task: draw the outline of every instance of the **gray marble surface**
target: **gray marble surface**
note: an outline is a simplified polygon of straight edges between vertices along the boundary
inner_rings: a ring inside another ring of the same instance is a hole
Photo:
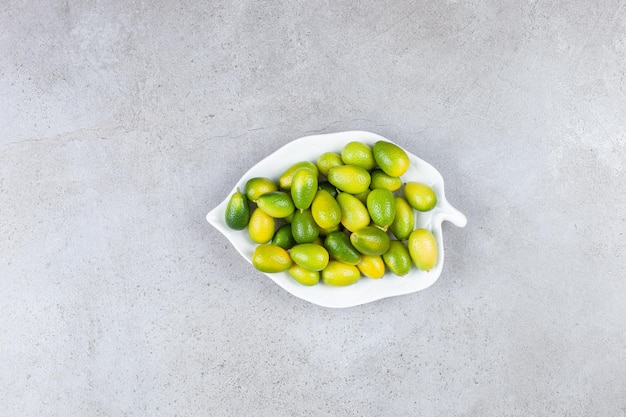
[[[626,174],[626,3],[607,1],[282,2],[226,1],[7,1],[0,8],[0,396],[0,416],[622,416],[626,415]],[[392,139],[437,167],[445,177],[449,201],[469,217],[464,230],[445,222],[446,262],[441,278],[428,290],[348,309],[325,309],[295,298],[255,271],[204,218],[251,165],[286,143],[304,135],[357,129],[372,131]]]

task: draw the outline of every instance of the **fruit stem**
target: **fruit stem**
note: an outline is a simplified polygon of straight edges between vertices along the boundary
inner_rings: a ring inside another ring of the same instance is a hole
[[[387,232],[388,228],[388,226],[380,226],[376,224],[374,224],[374,226],[385,232]]]

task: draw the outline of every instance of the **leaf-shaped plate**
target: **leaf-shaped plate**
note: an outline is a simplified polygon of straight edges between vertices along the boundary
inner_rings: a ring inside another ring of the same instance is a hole
[[[403,182],[416,181],[430,185],[437,194],[438,202],[434,209],[425,213],[416,213],[415,227],[421,227],[431,230],[436,239],[439,250],[439,257],[436,266],[428,272],[421,271],[414,267],[408,275],[398,277],[387,271],[384,277],[380,279],[361,278],[357,283],[346,287],[331,287],[321,283],[311,287],[301,285],[286,272],[265,274],[278,285],[293,295],[302,299],[321,306],[336,308],[356,306],[384,298],[412,293],[425,289],[434,283],[441,274],[444,258],[444,249],[442,233],[442,221],[449,221],[460,227],[464,227],[467,222],[466,217],[446,200],[444,189],[444,181],[440,173],[431,165],[406,150],[410,160],[410,167],[402,177]],[[391,141],[379,135],[363,131],[348,131],[335,133],[309,136],[292,141],[265,158],[247,171],[221,203],[207,214],[207,221],[226,236],[243,258],[250,263],[256,244],[248,237],[247,230],[237,231],[230,229],[225,222],[225,209],[230,197],[238,188],[243,191],[247,181],[254,177],[267,177],[277,180],[280,175],[294,163],[305,160],[315,162],[322,153],[331,151],[339,153],[346,144],[352,141],[358,141],[371,145],[380,140]]]

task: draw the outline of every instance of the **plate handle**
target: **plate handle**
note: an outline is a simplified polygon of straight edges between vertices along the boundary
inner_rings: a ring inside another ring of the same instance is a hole
[[[467,224],[467,219],[465,215],[453,206],[445,199],[439,212],[434,214],[434,217],[436,217],[438,222],[448,221],[458,227],[465,227]]]

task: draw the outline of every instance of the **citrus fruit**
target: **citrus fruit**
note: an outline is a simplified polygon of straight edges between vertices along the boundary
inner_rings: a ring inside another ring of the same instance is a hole
[[[293,203],[297,209],[305,209],[309,208],[318,190],[318,177],[310,168],[300,168],[294,173],[291,186],[291,195]]]
[[[375,279],[382,278],[385,273],[385,265],[382,256],[378,255],[361,255],[361,260],[356,266],[364,276]]]
[[[392,143],[385,141],[377,141],[372,148],[374,158],[378,166],[387,174],[393,177],[399,177],[405,173],[409,166],[409,159],[407,153],[400,147]]]
[[[316,165],[319,171],[319,173],[326,177],[328,174],[329,169],[335,167],[340,166],[344,164],[340,155],[334,152],[325,152],[319,156],[316,162]]]
[[[248,180],[245,186],[244,191],[246,195],[250,201],[255,201],[262,195],[266,193],[278,190],[278,185],[272,180],[268,178],[262,177],[256,177]]]
[[[257,246],[254,251],[252,258],[252,263],[255,268],[263,272],[272,273],[284,271],[290,268],[292,261],[287,251],[280,247],[275,245],[266,243]]]
[[[312,170],[315,173],[316,177],[319,173],[317,166],[313,163],[309,161],[303,161],[296,163],[291,166],[280,175],[278,183],[281,189],[285,190],[289,190],[291,187],[293,176],[298,169],[303,168],[307,168]]]
[[[271,243],[283,248],[287,250],[294,246],[296,243],[292,235],[291,228],[291,224],[287,223],[288,224],[284,224],[277,229],[271,241]]]
[[[371,181],[371,177],[368,171],[360,167],[352,165],[344,165],[332,168],[328,171],[328,181],[336,187],[341,190],[352,194],[361,193],[367,190]]]
[[[358,166],[370,172],[376,165],[376,162],[373,156],[372,149],[367,145],[361,142],[353,141],[344,146],[341,153],[341,159],[344,164]]]
[[[337,197],[338,193],[338,191],[336,187],[329,182],[327,181],[323,181],[318,183],[318,189],[323,189],[330,193],[333,197]]]
[[[248,225],[248,234],[252,241],[260,244],[269,242],[273,237],[275,230],[275,219],[257,207],[252,213]]]
[[[348,264],[355,265],[361,260],[361,254],[352,244],[348,235],[341,231],[337,231],[329,234],[324,241],[324,246],[327,250],[331,258],[341,261]]]
[[[436,239],[431,232],[423,228],[419,228],[412,232],[408,240],[408,248],[412,259],[416,266],[421,270],[428,271],[436,265],[438,258],[438,251]]]
[[[382,256],[385,264],[391,272],[399,276],[407,275],[410,271],[412,266],[412,259],[406,246],[401,242],[397,240],[391,240],[389,248]]]
[[[290,252],[291,259],[297,264],[308,270],[315,271],[319,271],[325,268],[329,261],[329,253],[324,247],[313,243],[298,244],[291,248]]]
[[[332,228],[338,225],[341,220],[341,210],[337,202],[328,191],[321,189],[317,191],[317,192],[311,206],[311,211],[314,219],[318,226],[324,229]]]
[[[315,222],[310,209],[304,210],[296,210],[291,223],[291,233],[296,243],[312,243],[319,235],[319,227]]]
[[[301,284],[306,286],[310,286],[315,285],[319,282],[320,278],[320,272],[308,270],[297,264],[293,264],[289,269],[288,272],[293,278]]]
[[[402,180],[398,177],[393,177],[387,174],[380,169],[375,169],[370,173],[371,177],[371,182],[370,186],[372,189],[377,188],[383,188],[388,190],[392,192],[396,191],[402,187]]]
[[[230,198],[225,211],[225,221],[227,226],[235,230],[243,230],[248,224],[250,216],[250,207],[246,195],[237,190]]]
[[[364,191],[364,192],[353,194],[351,194],[355,197],[365,205],[367,204],[367,197],[371,191],[369,188]]]
[[[372,189],[367,198],[367,209],[372,221],[377,225],[383,228],[387,228],[392,224],[395,217],[396,208],[395,205],[395,198],[391,191],[383,188]]]
[[[374,226],[366,226],[354,232],[349,236],[352,244],[360,253],[368,255],[382,255],[388,250],[390,242],[389,236],[382,230]]]
[[[340,229],[339,225],[334,226],[329,228],[320,228],[320,236],[327,236],[331,233],[339,230]]]
[[[395,197],[396,212],[394,220],[389,229],[398,240],[407,240],[411,232],[414,230],[415,216],[413,209],[405,199],[401,197]]]
[[[295,207],[290,195],[282,191],[274,191],[261,195],[256,201],[258,208],[259,208],[269,215],[275,218],[285,218],[294,212]]]
[[[412,207],[419,211],[424,212],[428,211],[435,207],[437,201],[437,197],[433,189],[429,186],[423,183],[417,182],[407,182],[404,187],[404,193],[407,200]]]
[[[360,277],[360,272],[356,266],[347,264],[336,260],[331,260],[326,267],[321,271],[322,281],[329,286],[347,286],[356,283]]]
[[[341,224],[348,230],[352,232],[369,225],[371,220],[369,213],[365,205],[361,201],[351,194],[341,192],[336,199],[341,211]]]

